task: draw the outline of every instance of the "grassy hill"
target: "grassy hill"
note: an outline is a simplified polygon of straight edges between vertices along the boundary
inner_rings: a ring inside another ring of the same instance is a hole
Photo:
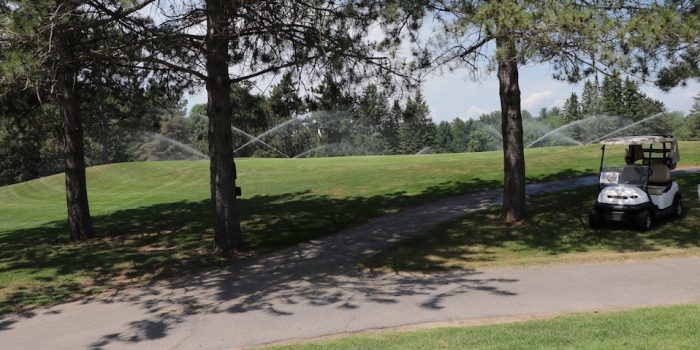
[[[32,305],[60,300],[76,293],[120,283],[132,283],[149,276],[178,273],[188,268],[229,263],[207,253],[211,243],[209,208],[208,161],[166,161],[113,164],[89,168],[87,172],[91,211],[99,238],[84,244],[67,244],[64,178],[62,174],[0,188],[0,310],[19,305]],[[500,186],[502,179],[502,152],[407,156],[380,156],[298,159],[241,159],[237,161],[240,186],[244,189],[241,204],[242,226],[248,237],[251,251],[258,252],[321,237],[374,216],[441,197]],[[599,147],[585,146],[530,149],[526,151],[528,181],[537,181],[595,172],[599,164]],[[700,166],[700,142],[681,143],[682,166]],[[615,153],[622,158],[622,152],[619,148]]]

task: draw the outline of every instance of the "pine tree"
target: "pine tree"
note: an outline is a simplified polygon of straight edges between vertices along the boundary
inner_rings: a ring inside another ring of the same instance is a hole
[[[269,119],[270,127],[283,123],[293,118],[297,118],[307,111],[307,107],[305,103],[298,93],[298,83],[294,80],[292,72],[287,72],[277,84],[272,87],[270,95],[267,99],[267,103],[269,111]],[[319,146],[316,142],[316,138],[312,136],[308,126],[304,124],[309,122],[306,119],[286,124],[284,131],[271,134],[267,142],[284,153],[290,156],[296,155],[314,147]],[[278,153],[271,153],[267,152],[269,156],[278,157]],[[262,154],[259,150],[258,154]]]
[[[400,104],[398,100],[394,100],[391,108],[388,114],[388,118],[382,122],[382,133],[386,141],[387,141],[390,153],[400,153],[399,142],[399,131],[400,127],[403,122],[403,109]]]
[[[267,100],[268,105],[272,114],[273,122],[278,123],[282,122],[299,115],[305,111],[305,106],[298,94],[297,84],[293,79],[292,72],[288,72],[283,75],[281,80],[277,84],[272,87],[269,98]]]
[[[613,76],[606,76],[603,81],[601,89],[601,111],[607,115],[621,117],[625,112],[622,81],[617,74]]]
[[[497,72],[501,110],[501,129],[504,160],[504,194],[502,217],[507,223],[526,219],[525,200],[525,164],[519,69],[522,64],[548,62],[555,68],[555,77],[574,82],[582,79],[596,69],[590,64],[603,66],[621,61],[615,46],[625,28],[627,6],[610,6],[601,2],[539,1],[441,1],[426,1],[426,8],[432,10],[440,25],[436,26],[445,40],[434,40],[438,50],[425,53],[426,61],[452,68],[463,67],[473,72],[478,71],[481,64],[493,65]],[[485,59],[494,46],[496,50],[493,61]],[[603,50],[601,43],[607,45]]]
[[[354,109],[353,113],[354,121],[373,132],[383,128],[383,124],[388,118],[389,113],[388,108],[388,101],[385,94],[379,91],[376,85],[370,84],[365,88]]]
[[[314,89],[314,99],[309,103],[312,109],[320,112],[317,120],[319,133],[321,136],[321,144],[332,144],[339,143],[350,138],[352,130],[351,110],[354,103],[352,96],[344,91],[342,87],[342,83],[337,81],[333,74],[328,72],[319,86]]]
[[[370,83],[363,91],[353,111],[353,149],[355,154],[381,154],[390,153],[390,148],[387,141],[384,137],[382,124],[389,118],[388,101],[385,94],[379,91],[376,85]]]
[[[399,147],[402,153],[409,154],[414,154],[424,149],[434,147],[435,126],[429,116],[429,108],[420,91],[418,91],[413,99],[409,97],[406,104],[403,115],[403,123],[400,128],[399,133]]]
[[[694,103],[687,118],[689,125],[691,139],[692,138],[695,140],[700,140],[700,92],[694,98]]]
[[[435,145],[438,151],[442,153],[447,153],[452,152],[453,139],[452,138],[452,129],[450,123],[445,121],[441,121],[437,126],[436,131],[435,141]]]
[[[564,116],[563,124],[569,124],[582,119],[581,107],[578,101],[578,97],[576,93],[572,93],[566,101],[564,105]]]
[[[451,148],[453,152],[465,152],[469,150],[469,143],[471,134],[473,131],[475,122],[472,120],[464,121],[458,118],[451,123],[452,143]]]
[[[584,84],[583,91],[581,97],[581,113],[586,116],[599,114],[601,109],[600,104],[601,104],[600,97],[600,90],[598,86],[591,81],[587,80]]]
[[[629,120],[637,121],[649,115],[643,110],[644,106],[642,104],[644,96],[640,93],[638,85],[633,81],[628,78],[624,80],[623,86],[622,99],[624,108],[621,114],[624,117]]]
[[[140,55],[140,50],[133,47],[134,27],[147,21],[140,17],[139,11],[148,3],[136,1],[125,4],[110,2],[95,2],[76,0],[54,1],[53,0],[0,2],[0,72],[0,96],[13,91],[33,90],[42,102],[49,102],[56,107],[62,126],[63,153],[69,233],[71,241],[82,241],[95,236],[89,207],[85,169],[84,113],[82,100],[95,82],[90,80],[98,73],[114,67],[132,68],[116,64],[117,58],[127,56],[129,60]],[[108,79],[113,83],[125,78],[122,74],[115,74]]]

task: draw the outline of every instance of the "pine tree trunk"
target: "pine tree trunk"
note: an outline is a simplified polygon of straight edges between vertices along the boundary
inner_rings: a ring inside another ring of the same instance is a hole
[[[206,84],[208,95],[207,113],[209,120],[208,136],[209,142],[211,199],[212,203],[215,252],[225,254],[232,250],[241,248],[242,238],[235,194],[235,184],[236,176],[233,151],[231,123],[232,107],[230,93],[230,80],[228,74],[228,50],[229,42],[226,33],[230,17],[229,0],[206,0],[208,33],[206,43],[207,72],[208,78]]]
[[[105,115],[103,105],[104,107],[104,101],[98,101],[99,105],[99,110],[100,136],[101,152],[100,156],[101,160],[101,164],[105,164],[109,163],[109,121],[107,116]],[[103,98],[101,94],[99,98]]]
[[[89,209],[85,169],[83,135],[83,130],[79,99],[76,85],[77,73],[73,67],[64,66],[58,77],[57,82],[59,109],[63,119],[64,159],[68,218],[71,241],[83,241],[94,236],[93,228]]]
[[[515,44],[512,38],[506,37],[497,39],[497,47],[499,52],[498,65],[499,92],[501,104],[504,163],[504,189],[502,217],[508,223],[524,220],[526,216],[525,201],[525,165],[520,92],[518,79],[518,70]]]

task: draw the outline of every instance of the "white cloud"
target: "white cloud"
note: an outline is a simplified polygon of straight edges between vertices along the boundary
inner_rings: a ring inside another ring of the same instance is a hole
[[[548,100],[552,98],[553,92],[550,90],[546,90],[542,91],[538,91],[533,93],[528,94],[522,99],[521,104],[522,108],[529,109],[535,106],[540,102]]]
[[[559,98],[558,98],[551,104],[552,108],[554,107],[558,107],[562,108],[563,107],[565,103],[565,99]]]
[[[490,110],[487,110],[474,105],[472,105],[467,109],[466,114],[467,119],[473,119],[477,118],[483,114],[490,112]]]

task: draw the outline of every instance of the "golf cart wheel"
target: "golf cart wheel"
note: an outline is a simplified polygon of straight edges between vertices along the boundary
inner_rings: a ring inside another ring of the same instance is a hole
[[[602,228],[604,223],[604,219],[602,215],[599,211],[595,209],[591,209],[589,213],[589,226],[593,229],[598,229]]]
[[[673,203],[673,216],[677,218],[681,217],[683,213],[682,197],[679,195],[677,195]]]
[[[647,231],[651,228],[652,224],[652,218],[650,213],[647,209],[636,214],[635,218],[634,219],[635,229],[638,231],[643,232]]]

